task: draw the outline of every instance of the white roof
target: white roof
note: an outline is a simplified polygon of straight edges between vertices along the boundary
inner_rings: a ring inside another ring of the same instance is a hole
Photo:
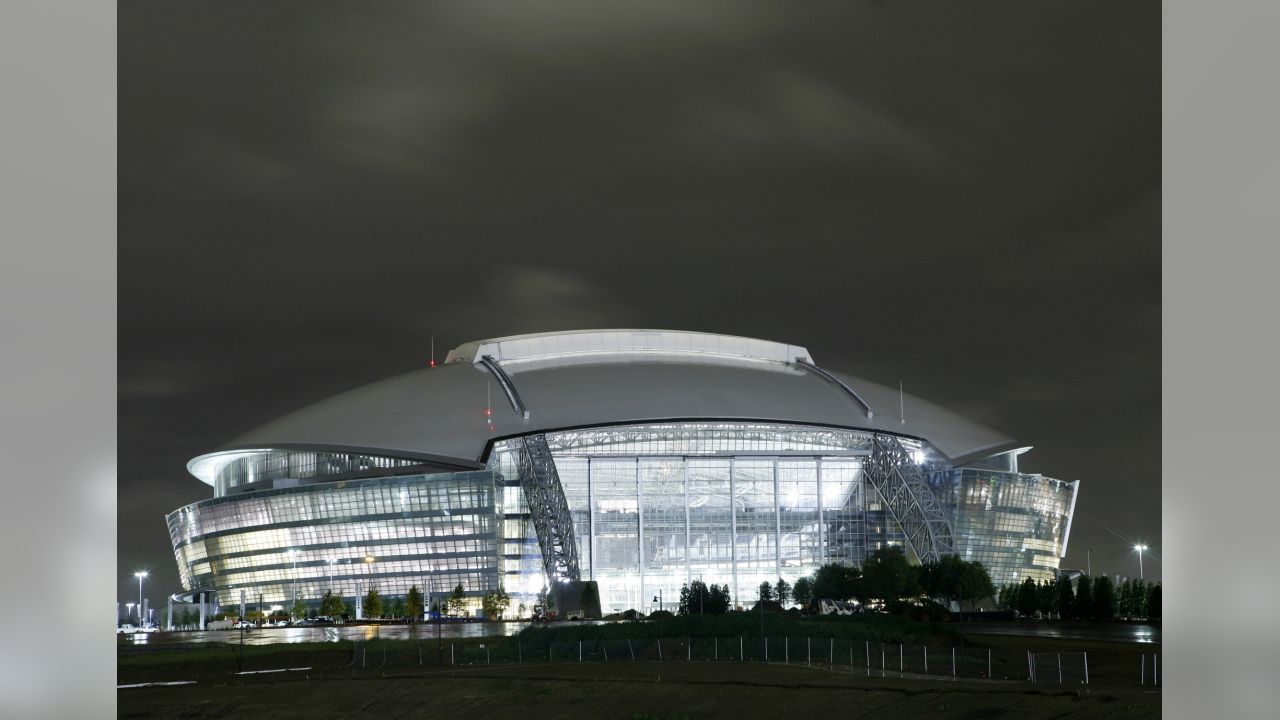
[[[518,336],[467,343],[450,352],[449,361],[435,368],[423,368],[346,392],[299,410],[256,429],[187,465],[208,469],[223,452],[270,448],[324,448],[429,460],[475,467],[493,439],[535,432],[629,423],[692,420],[731,420],[781,422],[884,431],[925,440],[957,464],[1020,447],[1013,439],[915,396],[839,372],[827,371],[854,391],[875,411],[871,418],[844,389],[792,362],[810,357],[803,347],[747,338],[661,330],[604,330]],[[486,354],[497,360],[515,387],[529,416],[513,411],[497,378],[478,361]],[[486,421],[486,406],[492,410],[492,428]]]
[[[534,361],[553,361],[565,359],[631,355],[708,356],[787,363],[800,359],[812,362],[809,352],[803,347],[770,341],[726,335],[684,331],[637,329],[613,329],[609,330],[585,330],[519,335],[464,343],[447,354],[446,363],[472,362],[489,355],[504,365]]]

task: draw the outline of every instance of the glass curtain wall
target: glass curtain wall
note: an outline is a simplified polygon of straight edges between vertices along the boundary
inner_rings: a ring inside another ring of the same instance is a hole
[[[350,599],[374,586],[384,596],[405,595],[412,584],[427,592],[446,593],[460,583],[468,595],[477,598],[497,586],[498,524],[495,474],[480,472],[383,478],[259,492],[239,497],[214,498],[183,507],[166,517],[182,581],[186,588],[216,588],[221,605],[238,604],[242,589],[250,602],[289,603],[296,598],[315,604],[327,589]]]
[[[951,512],[957,550],[963,559],[984,563],[997,586],[1022,580],[1028,577],[1038,581],[1054,578],[1067,544],[1069,527],[1079,483],[1062,481],[1038,475],[996,471],[966,467],[933,474],[931,484]]]
[[[569,431],[547,435],[572,516],[583,578],[598,581],[603,612],[675,610],[681,585],[691,579],[729,587],[733,604],[748,607],[756,601],[759,584],[783,578],[792,583],[828,561],[861,564],[867,553],[884,544],[901,543],[901,534],[883,519],[870,533],[868,499],[875,493],[862,476],[862,458],[869,450],[869,435],[860,432],[798,426],[739,423],[680,423]],[[505,539],[504,577],[509,591],[535,593],[544,585],[540,564],[531,566],[530,555],[537,561],[536,539],[521,500],[508,486],[503,511],[508,534]],[[516,476],[518,444],[514,440],[496,443],[489,465],[510,481]]]

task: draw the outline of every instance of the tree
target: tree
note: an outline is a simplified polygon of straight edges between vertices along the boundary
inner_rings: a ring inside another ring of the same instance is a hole
[[[1076,607],[1078,616],[1082,619],[1091,619],[1093,616],[1093,600],[1092,581],[1089,575],[1082,575],[1077,582],[1076,591]]]
[[[388,612],[389,615],[394,618],[404,618],[406,614],[404,599],[396,598],[390,605]]]
[[[818,568],[812,580],[812,594],[815,599],[831,599],[845,601],[856,597],[860,599],[865,594],[862,589],[863,581],[862,571],[857,568],[835,563],[828,563]]]
[[[1129,586],[1128,611],[1126,615],[1131,618],[1146,618],[1148,615],[1147,603],[1148,591],[1148,587],[1144,581],[1140,579],[1136,579],[1126,582]]]
[[[1138,599],[1139,588],[1137,580],[1129,579],[1120,584],[1118,590],[1118,610],[1121,617],[1130,619],[1140,617],[1140,611]]]
[[[424,613],[424,599],[422,593],[415,584],[408,591],[406,595],[405,606],[405,610],[410,620],[415,622],[423,617]]]
[[[812,581],[807,577],[802,577],[797,579],[792,590],[792,597],[795,602],[803,608],[808,606],[813,601],[813,592]]]
[[[545,585],[539,592],[537,596],[537,604],[543,607],[544,612],[552,610],[554,607],[554,596]]]
[[[1058,611],[1062,619],[1074,619],[1076,615],[1075,597],[1070,580],[1066,577],[1060,577],[1056,584]]]
[[[305,617],[307,610],[307,603],[300,597],[295,600],[290,611],[290,617],[294,619],[299,619]]]
[[[925,594],[931,597],[938,597],[942,595],[941,588],[943,584],[943,576],[951,562],[960,561],[959,556],[949,555],[939,560],[922,563],[917,569],[920,585]]]
[[[1160,621],[1162,609],[1161,606],[1161,585],[1152,583],[1147,590],[1147,616],[1150,621]]]
[[[714,610],[714,603],[710,601],[711,592],[707,585],[701,580],[694,580],[683,585],[681,590],[678,614],[682,615],[709,614]]]
[[[732,599],[729,588],[727,584],[717,586],[713,584],[709,590],[709,596],[706,608],[706,613],[718,615],[725,614],[731,607]]]
[[[774,600],[774,593],[771,584],[767,581],[763,581],[758,588],[758,597],[759,601]]]
[[[364,599],[363,611],[366,618],[380,617],[383,611],[382,602],[376,587],[370,587],[370,588]]]
[[[598,586],[596,582],[587,582],[583,588],[580,599],[580,604],[585,616],[591,618],[593,611],[600,611],[600,600]],[[505,590],[500,587],[500,591],[505,596]],[[509,596],[506,603],[510,602]]]
[[[862,576],[866,584],[866,591],[869,597],[891,601],[920,594],[919,575],[910,564],[902,548],[898,546],[888,546],[875,551],[863,565]]]
[[[1033,616],[1038,608],[1039,602],[1037,585],[1032,578],[1027,577],[1019,587],[1016,603],[1016,609],[1018,613],[1024,616]]]
[[[1043,616],[1047,618],[1058,612],[1057,601],[1057,595],[1053,581],[1043,580],[1037,584],[1037,605]]]
[[[462,584],[458,583],[455,587],[449,597],[448,606],[451,615],[460,616],[465,612],[466,604],[465,591]]]
[[[498,588],[485,594],[482,600],[482,609],[487,619],[500,619],[502,615],[510,604],[510,597],[501,584]]]
[[[1115,614],[1115,606],[1114,587],[1110,578],[1104,574],[1097,582],[1093,590],[1093,618],[1100,621],[1108,621],[1113,619]]]
[[[320,608],[320,614],[332,617],[343,615],[345,611],[344,602],[341,597],[334,595],[332,591],[326,591],[321,599]]]
[[[984,566],[978,562],[967,562],[955,555],[947,555],[939,560],[923,564],[918,569],[919,585],[930,597],[940,597],[950,601],[962,602],[967,599],[971,607],[977,599],[994,595],[995,589]]]
[[[354,618],[355,614],[355,608],[353,603],[349,601],[341,601],[343,609],[342,614],[346,619]]]
[[[774,585],[774,591],[779,603],[784,606],[791,600],[792,587],[788,582],[780,577]]]
[[[1016,610],[1017,606],[1017,601],[1018,585],[1011,583],[1007,583],[1000,589],[997,603],[999,608],[1003,610],[1010,611]]]

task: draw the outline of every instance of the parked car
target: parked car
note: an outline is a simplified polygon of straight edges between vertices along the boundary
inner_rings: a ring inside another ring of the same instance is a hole
[[[157,625],[149,623],[137,628],[137,632],[150,633],[156,632],[160,629]]]
[[[247,620],[240,620],[231,624],[231,629],[253,629],[256,627],[255,624]]]
[[[133,634],[137,632],[137,628],[133,624],[129,623],[125,623],[117,626],[117,634]]]

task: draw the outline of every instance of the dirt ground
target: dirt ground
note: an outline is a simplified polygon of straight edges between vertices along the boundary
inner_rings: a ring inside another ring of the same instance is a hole
[[[704,719],[769,717],[862,718],[886,717],[905,718],[1160,718],[1160,694],[1150,688],[1119,686],[1031,686],[1024,682],[978,682],[881,678],[796,665],[637,662],[606,664],[563,663],[515,666],[479,666],[464,669],[300,671],[249,676],[210,675],[193,685],[119,689],[117,711],[121,718],[172,718],[477,717],[487,720],[546,718]]]

